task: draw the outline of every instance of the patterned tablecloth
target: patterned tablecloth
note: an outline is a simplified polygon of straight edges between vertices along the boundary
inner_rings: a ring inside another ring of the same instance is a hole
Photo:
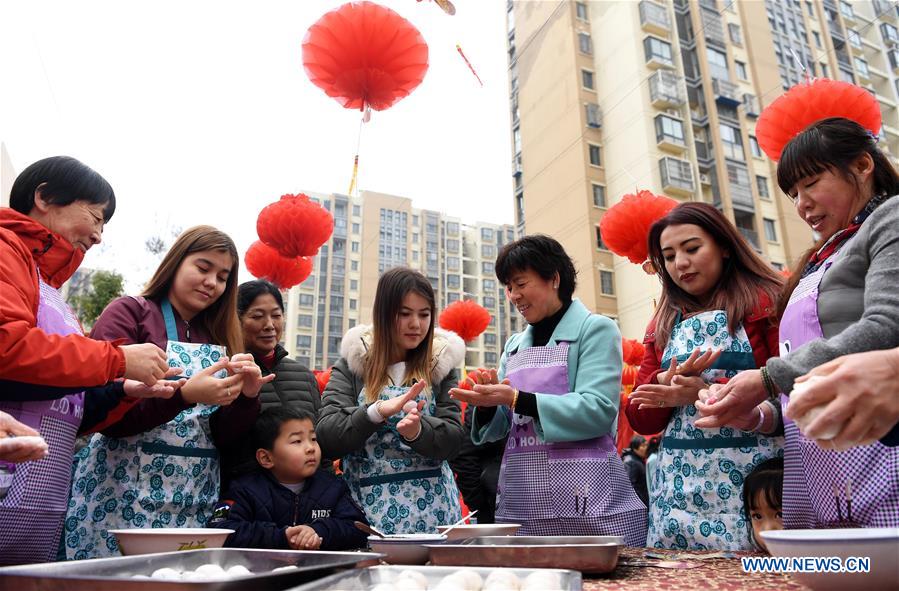
[[[693,591],[697,590],[752,591],[807,591],[808,588],[791,579],[789,575],[772,573],[764,574],[743,572],[739,558],[714,558],[688,562],[699,562],[701,566],[694,568],[663,568],[643,566],[627,566],[627,560],[644,560],[645,549],[623,548],[620,555],[621,564],[610,575],[584,575],[583,591],[621,590],[626,591]],[[676,555],[676,551],[656,550],[651,551],[659,554]],[[695,554],[715,554],[712,552],[691,552]]]

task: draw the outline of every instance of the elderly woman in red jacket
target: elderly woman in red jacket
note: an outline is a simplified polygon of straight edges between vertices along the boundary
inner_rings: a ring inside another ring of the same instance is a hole
[[[18,425],[6,420],[10,428],[0,431],[3,436],[38,433],[49,443],[49,455],[41,460],[18,463],[0,460],[0,471],[9,481],[0,501],[0,565],[55,560],[68,498],[75,436],[101,423],[115,421],[118,404],[128,396],[172,396],[173,387],[156,383],[169,375],[165,355],[155,344],[123,346],[84,337],[79,323],[58,290],[80,265],[87,250],[100,242],[103,226],[113,215],[116,201],[112,188],[99,174],[73,158],[53,157],[36,162],[24,170],[15,181],[10,194],[10,208],[0,208],[0,415],[7,414]],[[110,382],[123,377],[139,381]],[[19,461],[32,456],[6,457]]]

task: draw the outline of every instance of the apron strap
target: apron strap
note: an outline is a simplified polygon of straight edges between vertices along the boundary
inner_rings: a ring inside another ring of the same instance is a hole
[[[416,479],[439,478],[441,475],[441,469],[437,469],[413,471],[382,475],[364,478],[360,479],[359,485],[363,487],[394,482],[399,482]]]
[[[687,439],[683,439],[671,437],[663,437],[662,442],[662,447],[670,449],[720,449],[737,448],[758,447],[758,438],[754,436],[734,437],[723,437],[715,436],[709,438]]]
[[[178,342],[178,337],[177,326],[175,321],[173,309],[168,299],[164,298],[161,302],[161,307],[166,328],[167,338],[169,341]]]
[[[144,442],[141,445],[141,451],[147,454],[153,454],[177,456],[188,457],[199,457],[218,458],[218,451],[214,448],[208,448],[188,447],[171,445],[157,442],[152,443]]]

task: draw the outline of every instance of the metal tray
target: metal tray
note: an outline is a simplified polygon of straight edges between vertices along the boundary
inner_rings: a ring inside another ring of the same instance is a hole
[[[428,587],[433,590],[445,576],[460,571],[458,567],[386,565],[343,572],[295,588],[289,591],[321,591],[338,589],[342,591],[367,591],[379,584],[391,585],[402,572],[409,570],[422,573],[428,580]],[[515,574],[523,582],[526,577],[535,572],[557,574],[560,582],[559,591],[582,591],[582,577],[579,572],[572,570],[517,568],[464,568],[478,573],[484,579],[495,571],[507,571]],[[543,591],[555,591],[550,588]]]
[[[147,591],[151,590],[178,591],[210,591],[246,589],[272,591],[285,589],[332,574],[337,568],[363,566],[377,563],[382,554],[361,552],[329,552],[218,548],[100,559],[16,566],[0,568],[0,591]],[[240,564],[252,571],[252,575],[216,581],[168,581],[156,579],[134,579],[131,575],[149,575],[157,569],[167,567],[179,570],[192,570],[208,562],[227,568]],[[296,565],[296,569],[272,573],[273,568]]]
[[[470,538],[458,544],[427,545],[430,551],[430,564],[445,566],[480,566],[570,569],[588,573],[605,573],[613,571],[617,565],[619,548],[625,544],[621,536],[503,536]]]

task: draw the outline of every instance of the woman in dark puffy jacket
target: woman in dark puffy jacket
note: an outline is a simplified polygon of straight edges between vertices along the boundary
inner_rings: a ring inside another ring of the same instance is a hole
[[[246,351],[252,354],[263,375],[276,374],[275,380],[263,386],[259,396],[261,404],[260,412],[270,407],[283,405],[299,409],[316,416],[321,403],[320,393],[313,373],[305,366],[289,357],[287,351],[280,345],[284,324],[284,308],[281,294],[275,285],[262,279],[243,283],[239,287],[237,307]],[[222,450],[222,490],[226,489],[227,483],[237,477],[256,469],[255,449],[249,441],[241,441],[234,448]]]

